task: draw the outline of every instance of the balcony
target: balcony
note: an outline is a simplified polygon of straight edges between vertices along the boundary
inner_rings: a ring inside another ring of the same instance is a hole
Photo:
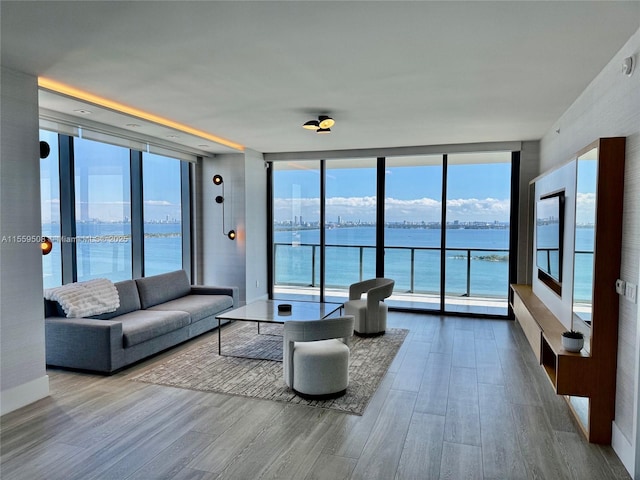
[[[440,304],[440,271],[441,267],[440,247],[395,247],[385,247],[385,276],[396,280],[395,292],[387,302],[391,307],[501,316],[507,315],[508,299],[508,250],[483,248],[447,248],[445,257],[446,272],[444,308]],[[275,273],[274,297],[279,298],[319,300],[320,245],[315,244],[293,243],[274,243]],[[375,246],[328,244],[326,248],[325,297],[327,301],[342,302],[348,298],[348,288],[351,283],[375,276]]]

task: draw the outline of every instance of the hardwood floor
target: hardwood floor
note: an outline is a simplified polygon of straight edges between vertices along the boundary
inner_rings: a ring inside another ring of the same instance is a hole
[[[1,418],[1,479],[65,479],[262,479],[499,479],[598,480],[630,478],[611,448],[587,443],[574,424],[565,401],[554,394],[517,324],[510,321],[431,316],[392,312],[388,326],[411,329],[406,340],[362,417],[315,408],[130,382],[131,376],[193,345],[218,338],[213,332],[110,377],[50,369],[51,396]]]

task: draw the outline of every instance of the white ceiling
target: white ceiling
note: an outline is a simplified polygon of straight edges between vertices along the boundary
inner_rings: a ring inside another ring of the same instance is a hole
[[[260,152],[289,152],[540,139],[640,26],[640,2],[514,1],[483,2],[321,1],[230,1],[34,2],[0,1],[2,64],[12,69],[48,78],[237,142]],[[331,135],[319,135],[301,128],[302,123],[323,112],[337,119]],[[72,115],[77,107],[60,100],[42,100],[42,106]],[[163,137],[167,130],[143,123],[144,134]],[[100,120],[125,129],[122,118],[105,116]],[[204,150],[214,152],[230,151],[213,145]]]

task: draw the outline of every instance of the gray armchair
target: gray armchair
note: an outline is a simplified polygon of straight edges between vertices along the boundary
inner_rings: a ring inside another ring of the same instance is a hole
[[[348,344],[353,333],[354,320],[352,316],[345,316],[336,318],[307,321],[287,321],[284,325],[283,348],[283,369],[285,382],[295,393],[304,398],[322,399],[333,398],[343,395],[346,391],[349,380],[348,370],[350,353]]]
[[[395,283],[394,280],[386,278],[374,278],[352,284],[349,289],[349,299],[344,305],[346,315],[353,315],[355,320],[354,327],[355,333],[361,336],[372,336],[384,334],[386,329],[386,321],[388,308],[383,299],[391,297]],[[362,294],[366,294],[366,298],[362,298]]]

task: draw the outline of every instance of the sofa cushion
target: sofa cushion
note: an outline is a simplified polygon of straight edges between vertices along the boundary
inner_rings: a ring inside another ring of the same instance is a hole
[[[136,282],[142,308],[145,309],[189,294],[191,287],[186,272],[183,270],[137,279]]]
[[[207,317],[215,315],[233,306],[233,298],[225,295],[189,295],[160,304],[150,308],[149,311],[184,311],[190,314],[192,323]]]
[[[114,284],[118,292],[120,302],[120,306],[115,311],[88,317],[94,319],[108,320],[113,319],[118,316],[126,314],[141,309],[141,305],[135,280],[125,280]]]
[[[122,322],[123,340],[123,345],[125,348],[136,345],[181,328],[190,324],[190,317],[188,313],[180,311],[151,311],[139,310],[120,316],[117,320]]]

